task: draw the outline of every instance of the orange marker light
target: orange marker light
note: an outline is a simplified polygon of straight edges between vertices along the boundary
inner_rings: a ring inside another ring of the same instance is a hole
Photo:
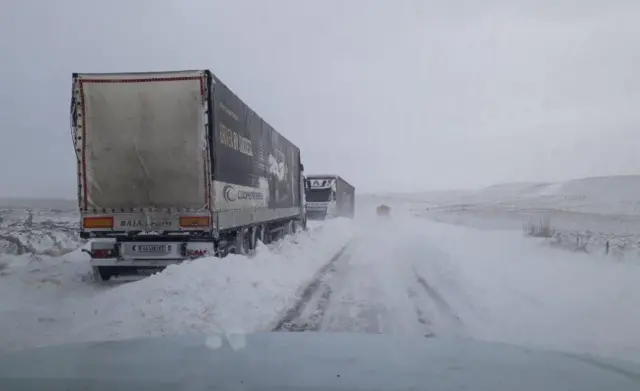
[[[207,216],[181,216],[179,219],[179,223],[180,227],[185,228],[208,227],[209,227],[210,223],[210,218]]]
[[[83,227],[89,229],[113,229],[114,217],[85,217],[83,220]]]

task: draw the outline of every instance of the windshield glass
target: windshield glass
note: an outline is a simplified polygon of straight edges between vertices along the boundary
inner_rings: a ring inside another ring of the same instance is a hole
[[[125,1],[0,1],[0,39],[3,57],[0,103],[0,391],[19,388],[5,353],[60,344],[75,345],[76,358],[45,352],[33,358],[34,382],[64,379],[44,359],[78,368],[79,379],[69,382],[90,389],[96,384],[83,371],[94,367],[115,391],[128,379],[134,391],[165,391],[167,387],[256,390],[263,383],[274,391],[423,390],[554,391],[549,387],[525,384],[522,378],[544,367],[550,372],[540,380],[587,379],[569,370],[587,364],[602,381],[560,387],[580,391],[619,391],[611,376],[640,377],[640,0],[336,1],[190,1],[189,7],[146,7],[144,13],[123,12]],[[201,341],[167,356],[132,339],[154,337],[169,342],[198,335]],[[147,353],[158,363],[146,387],[128,349]],[[429,382],[476,375],[481,378],[465,387],[448,387]],[[551,352],[589,355],[591,362],[558,363]],[[492,388],[485,377],[488,363],[505,365]],[[638,362],[636,369],[595,361],[597,357]],[[206,385],[198,373],[236,376]],[[448,344],[473,342],[500,343],[495,349]],[[509,352],[530,349],[532,365]],[[422,385],[409,373],[434,372]],[[424,352],[440,356],[441,362],[420,361]],[[395,376],[378,376],[394,365],[402,367]],[[62,389],[58,384],[44,384],[41,389]],[[388,348],[373,350],[374,340]],[[356,382],[375,378],[373,386]],[[76,343],[101,341],[85,348]]]
[[[313,189],[311,190],[307,190],[306,193],[306,201],[309,202],[325,202],[330,201],[331,195],[331,189]]]

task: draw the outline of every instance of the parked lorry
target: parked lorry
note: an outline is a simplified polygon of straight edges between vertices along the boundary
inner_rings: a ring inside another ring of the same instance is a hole
[[[308,175],[306,179],[306,212],[308,220],[321,220],[329,218],[342,217],[353,218],[355,210],[355,188],[338,175]]]
[[[81,219],[81,237],[93,239],[88,251],[96,278],[101,281],[117,275],[144,276],[185,260],[206,256],[224,256],[230,253],[244,254],[255,247],[258,240],[267,243],[306,226],[304,206],[304,178],[299,149],[269,125],[209,70],[175,71],[176,72],[74,74],[71,107],[72,134],[77,156],[78,196]]]
[[[378,216],[385,217],[389,217],[390,215],[391,208],[389,206],[382,204],[376,208],[376,212]]]

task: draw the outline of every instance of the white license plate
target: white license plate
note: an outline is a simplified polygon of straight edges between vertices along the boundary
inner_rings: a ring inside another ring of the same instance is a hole
[[[134,245],[132,248],[133,251],[137,253],[147,253],[160,254],[164,254],[168,252],[168,246],[166,245]]]

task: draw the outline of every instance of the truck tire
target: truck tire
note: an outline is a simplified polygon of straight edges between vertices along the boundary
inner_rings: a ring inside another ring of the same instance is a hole
[[[253,226],[255,227],[250,228],[250,236],[249,234],[250,240],[250,244],[249,242],[250,248],[251,250],[255,250],[257,246],[258,234],[258,227],[257,227]]]
[[[297,220],[293,222],[292,234],[296,234],[305,229],[302,222]]]
[[[257,240],[260,240],[264,245],[268,244],[267,239],[266,233],[266,229],[264,225],[261,225],[257,227]]]
[[[105,282],[109,280],[110,278],[114,276],[114,274],[110,269],[109,267],[102,266],[98,266],[96,267],[92,267],[93,271],[93,274],[95,281],[100,282]]]
[[[237,234],[236,239],[236,249],[235,253],[239,255],[246,255],[255,248],[255,236],[256,238],[255,230],[257,229],[253,228],[248,228],[240,229]]]
[[[291,235],[296,233],[297,227],[297,222],[293,220],[291,220],[287,223],[285,231],[283,236]]]

